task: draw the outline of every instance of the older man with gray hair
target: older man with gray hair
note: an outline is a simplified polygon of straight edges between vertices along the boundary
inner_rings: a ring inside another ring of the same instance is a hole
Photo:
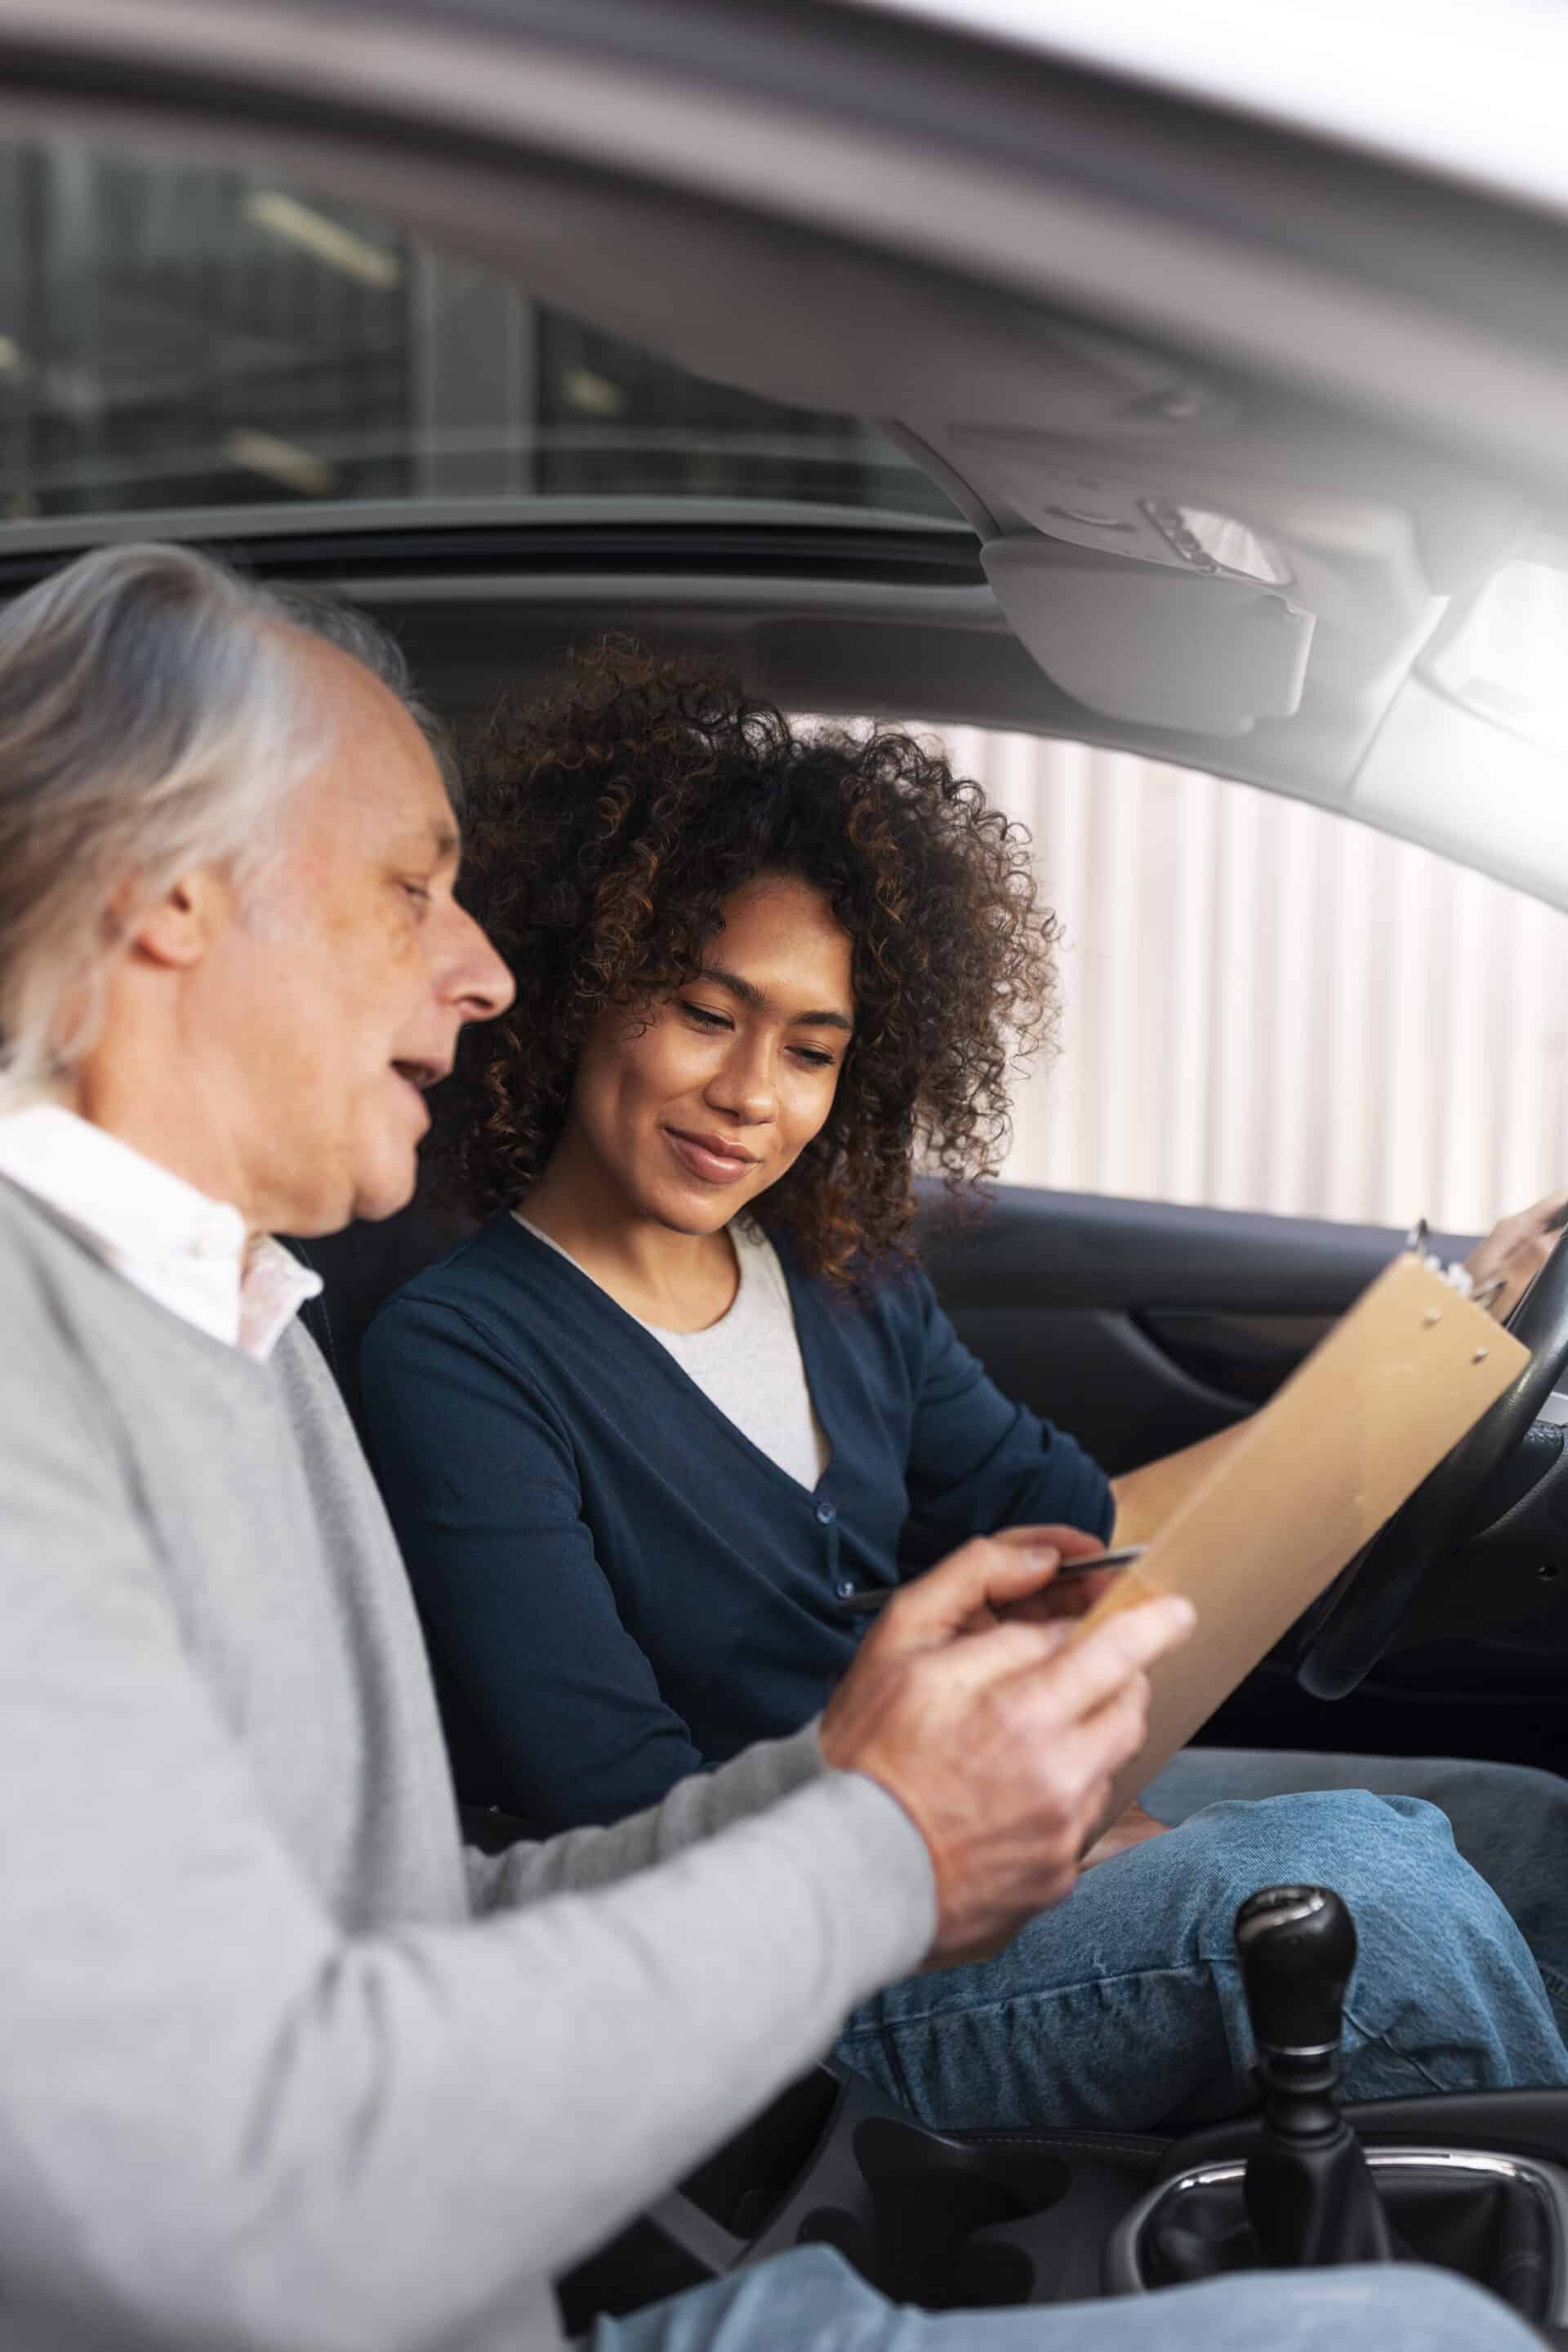
[[[560,2341],[551,2280],[695,2164],[828,2045],[850,2004],[917,1964],[979,1951],[1068,1891],[1110,1775],[1142,1739],[1147,1664],[1190,1629],[1184,1603],[1151,1602],[1069,1649],[1053,1625],[988,1618],[1048,1582],[1056,1555],[1040,1538],[970,1545],[889,1609],[818,1726],[689,1782],[635,1821],[483,1858],[463,1852],[416,1621],[376,1493],[322,1364],[293,1318],[312,1282],[269,1234],[318,1234],[409,1198],[427,1087],[448,1067],[459,1028],[506,1005],[510,976],[453,894],[459,844],[447,776],[395,656],[367,626],[171,548],[128,547],[79,561],[0,618],[0,2347],[326,2352],[498,2352]],[[1254,2277],[1120,2305],[937,2318],[892,2309],[819,2247],[597,2329],[602,2352],[808,2346],[1016,2352],[1253,2344],[1273,2317],[1274,2284]],[[1291,2285],[1292,2344],[1507,2351],[1531,2339],[1500,2306],[1435,2273],[1344,2272]]]

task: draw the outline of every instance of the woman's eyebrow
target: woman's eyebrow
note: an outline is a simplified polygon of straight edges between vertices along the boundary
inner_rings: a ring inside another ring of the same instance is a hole
[[[772,1009],[763,991],[741,975],[722,967],[709,964],[702,967],[699,976],[725,989],[752,1009],[764,1012]],[[852,1020],[840,1010],[825,1009],[803,1012],[790,1016],[790,1024],[833,1028],[852,1035],[854,1025]]]

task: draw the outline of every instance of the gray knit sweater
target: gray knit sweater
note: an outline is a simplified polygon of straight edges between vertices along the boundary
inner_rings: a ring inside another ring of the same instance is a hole
[[[676,2179],[827,2047],[850,2005],[918,1963],[933,1930],[932,1883],[923,1843],[898,1806],[867,1779],[826,1770],[811,1730],[684,1784],[649,1814],[484,1861],[463,1853],[417,1625],[379,1501],[321,1358],[297,1329],[265,1366],[199,1333],[126,1284],[21,1192],[0,1182],[0,2340],[4,2352],[256,2347],[280,2352],[519,2352],[561,2340],[550,2280]]]

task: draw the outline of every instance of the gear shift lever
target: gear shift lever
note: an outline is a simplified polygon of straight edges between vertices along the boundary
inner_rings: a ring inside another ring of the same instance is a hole
[[[1263,2137],[1247,2164],[1246,2205],[1264,2261],[1269,2266],[1296,2267],[1394,2259],[1389,2231],[1363,2150],[1336,2102],[1343,2002],[1356,1958],[1355,1928],[1342,1900],[1330,1889],[1282,1885],[1254,1893],[1237,1910],[1235,1933],[1257,2052],[1264,2114]]]

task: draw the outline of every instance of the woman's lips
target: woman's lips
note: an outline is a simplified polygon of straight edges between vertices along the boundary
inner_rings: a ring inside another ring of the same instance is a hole
[[[701,1181],[716,1186],[731,1184],[743,1178],[756,1163],[753,1158],[722,1153],[691,1137],[673,1129],[664,1129],[670,1147],[684,1166]]]

